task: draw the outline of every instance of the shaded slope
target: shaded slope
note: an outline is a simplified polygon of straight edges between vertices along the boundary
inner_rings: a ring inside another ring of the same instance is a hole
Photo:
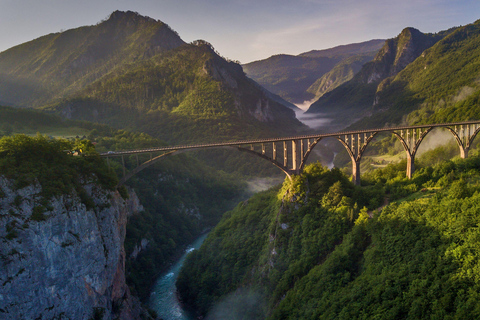
[[[109,19],[94,26],[88,26],[48,35],[15,47],[0,53],[0,99],[4,104],[34,107],[72,93],[91,83],[116,67],[130,61],[143,58],[178,47],[184,43],[177,34],[165,24],[150,18],[141,16],[136,13],[116,11],[110,15]]]

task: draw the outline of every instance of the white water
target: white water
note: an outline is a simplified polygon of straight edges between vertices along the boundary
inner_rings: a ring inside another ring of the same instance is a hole
[[[181,258],[166,272],[158,278],[151,294],[149,304],[152,309],[156,311],[159,317],[164,320],[192,320],[197,319],[187,311],[183,309],[177,298],[176,291],[175,282],[178,276],[178,274],[186,258],[189,253],[199,248],[207,236],[206,234],[200,237],[187,248]]]

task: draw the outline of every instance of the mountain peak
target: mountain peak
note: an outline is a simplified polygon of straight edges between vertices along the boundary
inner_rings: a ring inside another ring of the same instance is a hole
[[[138,22],[142,21],[145,22],[155,22],[164,24],[163,23],[163,22],[154,19],[147,16],[143,16],[138,13],[139,12],[129,11],[123,11],[117,10],[111,13],[111,14],[105,22],[112,22],[129,21]]]

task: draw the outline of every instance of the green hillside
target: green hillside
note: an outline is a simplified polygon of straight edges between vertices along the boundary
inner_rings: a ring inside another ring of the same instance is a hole
[[[340,60],[339,58],[323,57],[316,58],[286,55],[276,55],[264,60],[249,63],[243,66],[247,75],[269,90],[279,95],[285,99],[293,103],[301,103],[314,97],[312,94],[307,92],[307,88],[318,79],[333,68]]]
[[[324,84],[322,89],[318,88],[322,79],[326,76],[332,79],[333,75],[327,76],[331,72],[337,67],[335,72],[336,84],[349,80],[353,75],[349,75],[350,72],[356,73],[360,68],[362,64],[373,59],[377,51],[382,47],[384,40],[373,40],[365,42],[335,47],[330,49],[322,50],[314,50],[296,56],[288,55],[276,55],[267,59],[253,62],[243,65],[247,75],[269,90],[279,95],[285,99],[293,103],[299,103],[316,98],[327,91]],[[349,70],[343,71],[346,75],[338,76],[341,67]]]
[[[331,70],[320,78],[315,81],[307,90],[307,92],[312,93],[317,98],[323,96],[324,94],[333,90],[342,84],[352,79],[356,73],[360,71],[364,64],[372,60],[372,54],[361,55],[359,54],[352,57],[348,57],[340,62]]]
[[[189,256],[177,282],[177,287],[184,302],[195,308],[199,315],[214,314],[227,318],[244,317],[251,319],[419,319],[431,318],[452,319],[477,319],[480,315],[478,304],[480,285],[478,277],[480,250],[478,245],[479,223],[478,219],[480,182],[479,157],[475,156],[469,159],[443,162],[433,167],[420,168],[411,180],[405,178],[401,165],[391,165],[363,178],[368,185],[361,188],[354,187],[343,174],[336,169],[330,171],[317,165],[308,166],[304,173],[292,182],[286,181],[283,186],[258,195],[227,213],[219,224],[209,235],[202,248]]]
[[[271,99],[267,93],[244,75],[241,66],[233,62],[228,62],[216,54],[209,44],[203,41],[198,41],[193,44],[184,45],[174,50],[118,68],[85,88],[70,98],[49,106],[47,110],[53,111],[65,117],[105,123],[118,128],[126,128],[147,133],[171,142],[184,143],[242,139],[249,137],[267,136],[294,133],[303,128],[291,109]]]
[[[390,122],[398,122],[407,114],[407,122],[413,124],[419,123],[442,122],[465,120],[474,120],[480,118],[480,110],[477,103],[479,92],[478,78],[480,74],[480,20],[475,23],[459,28],[426,51],[392,80],[380,86],[377,95],[377,103],[374,110],[386,110],[380,116]]]
[[[141,16],[136,13],[116,11],[106,20],[94,26],[87,26],[47,35],[32,41],[20,45],[0,53],[0,101],[5,105],[35,107],[41,106],[46,103],[63,98],[83,88],[119,66],[129,62],[148,57],[176,48],[184,43],[177,34],[165,24],[150,18]]]

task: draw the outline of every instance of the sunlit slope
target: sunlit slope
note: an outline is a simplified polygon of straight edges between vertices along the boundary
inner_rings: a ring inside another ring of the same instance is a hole
[[[117,69],[93,83],[70,98],[52,105],[47,108],[68,118],[106,123],[119,128],[131,128],[138,131],[143,131],[170,141],[180,142],[229,140],[242,138],[295,133],[303,128],[291,109],[270,98],[271,94],[246,77],[240,65],[227,61],[215,53],[211,45],[202,40],[138,62],[134,62]]]
[[[480,315],[477,298],[480,292],[480,282],[478,277],[480,249],[478,245],[479,223],[479,157],[473,156],[468,159],[443,162],[433,167],[424,167],[418,170],[412,179],[407,179],[400,165],[393,165],[364,177],[365,187],[354,187],[338,169],[328,170],[315,165],[308,166],[303,174],[291,181],[286,181],[283,186],[258,195],[229,212],[209,235],[201,249],[189,255],[177,282],[177,288],[184,302],[194,307],[201,316],[221,313],[225,319],[247,314],[249,319],[408,319],[431,318],[454,319],[477,319]]]

